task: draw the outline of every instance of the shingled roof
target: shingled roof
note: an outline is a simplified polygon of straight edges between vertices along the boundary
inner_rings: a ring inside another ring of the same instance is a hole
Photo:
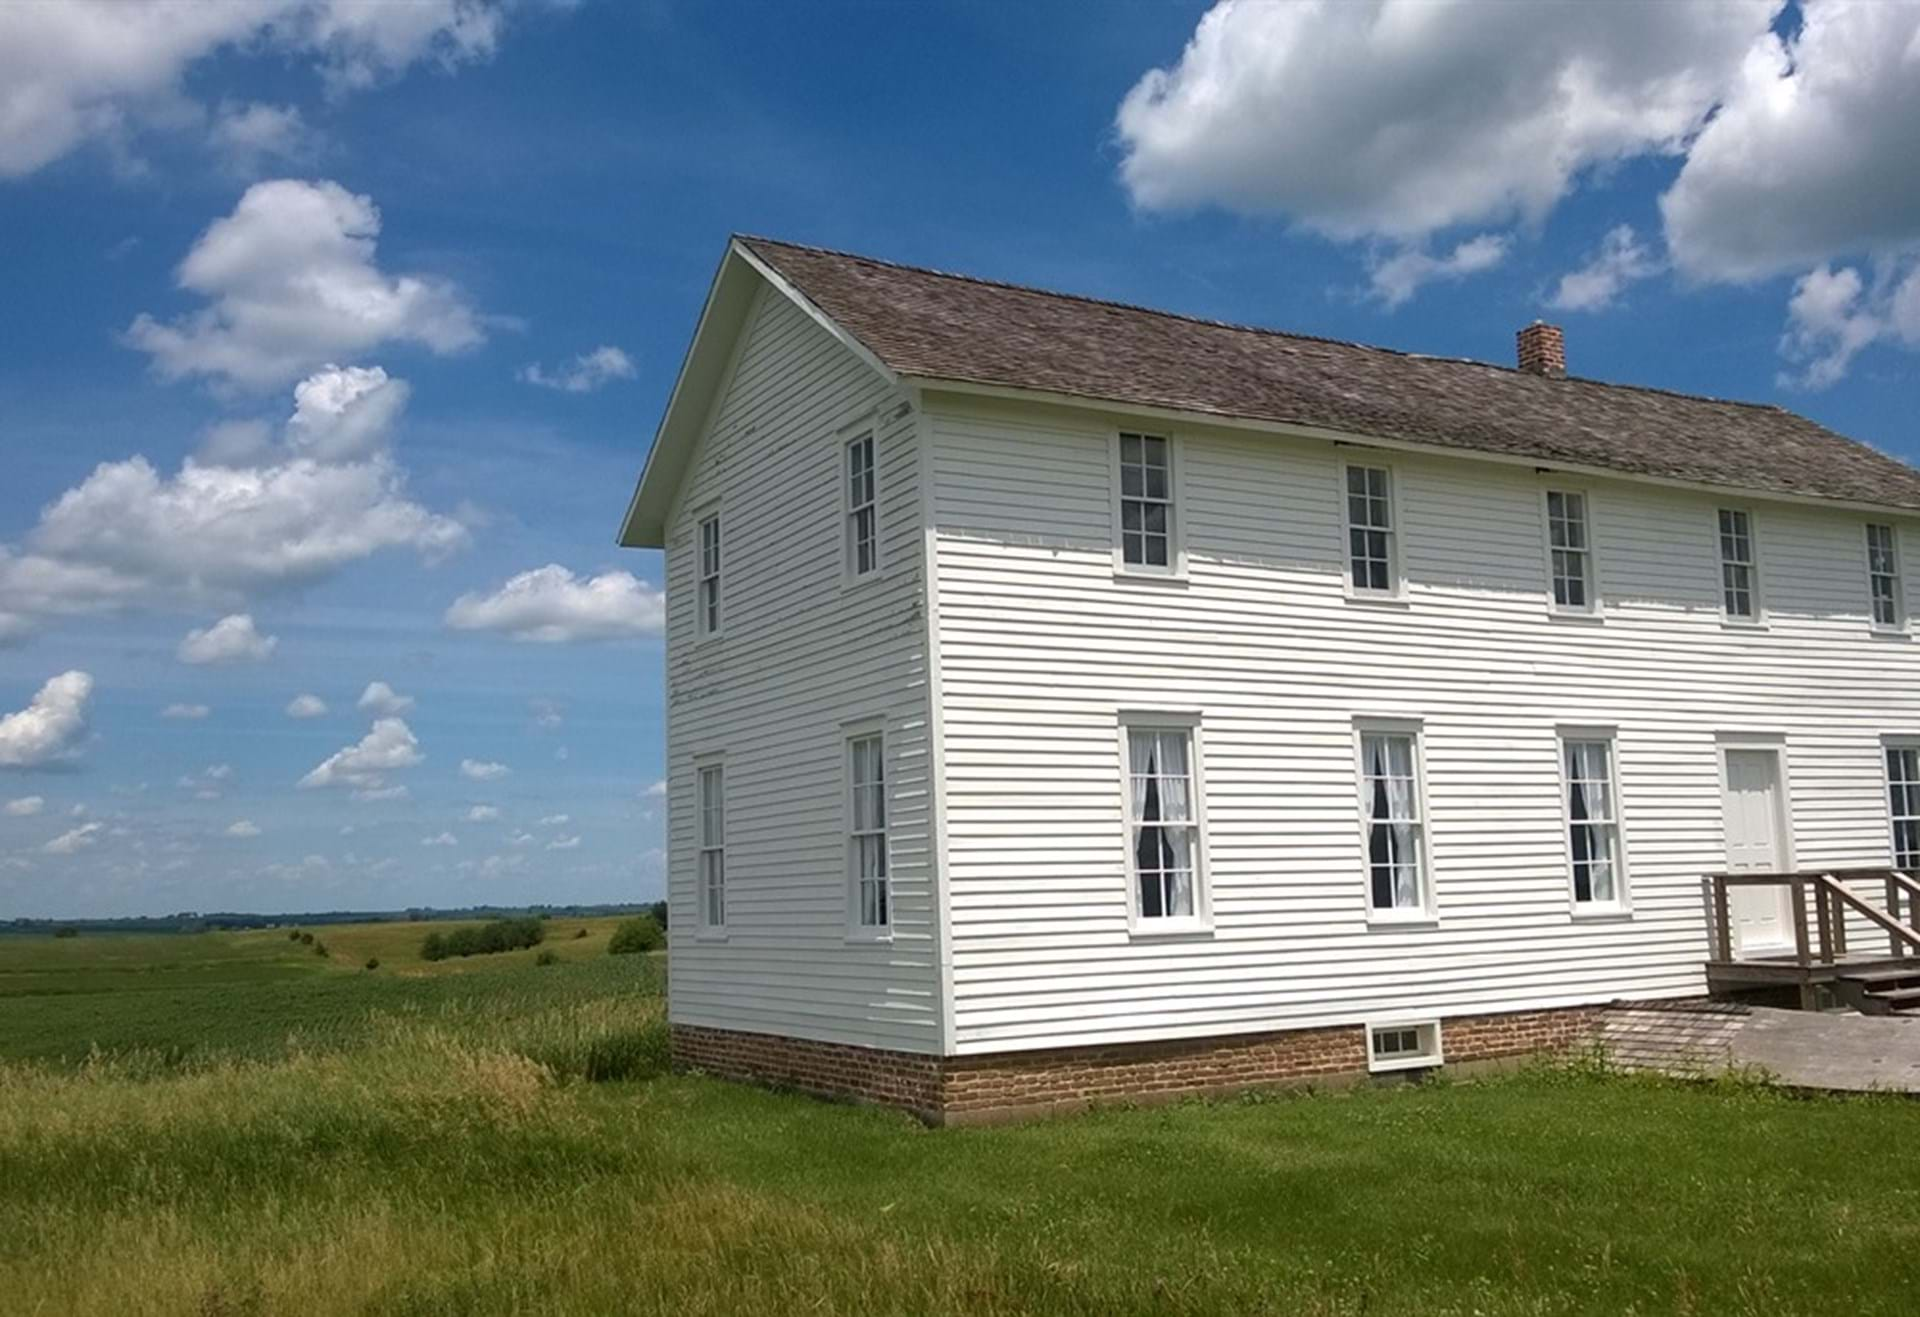
[[[1308,426],[1351,434],[1739,489],[1920,511],[1920,471],[1784,409],[1575,378],[1554,378],[1473,361],[1418,356],[1380,348],[1235,325],[912,267],[760,238],[736,240],[894,372],[904,376],[1005,387],[1226,418]]]

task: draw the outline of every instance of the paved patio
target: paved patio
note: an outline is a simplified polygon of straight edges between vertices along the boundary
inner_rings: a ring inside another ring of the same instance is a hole
[[[1600,1042],[1616,1064],[1628,1068],[1694,1077],[1748,1067],[1760,1067],[1784,1085],[1839,1091],[1899,1091],[1920,1094],[1920,1017],[1865,1016],[1850,1012],[1808,1012],[1720,1003],[1624,1003],[1603,1013]]]

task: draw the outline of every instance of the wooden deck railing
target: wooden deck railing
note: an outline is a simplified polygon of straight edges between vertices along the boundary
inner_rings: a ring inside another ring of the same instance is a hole
[[[1891,957],[1907,956],[1909,947],[1920,954],[1920,882],[1906,872],[1885,868],[1847,868],[1786,873],[1719,873],[1707,875],[1711,887],[1714,957],[1727,962],[1736,959],[1729,894],[1733,887],[1786,886],[1789,890],[1796,962],[1803,968],[1818,963],[1830,965],[1847,957],[1847,912],[1851,910],[1887,933]],[[1849,887],[1849,881],[1878,880],[1884,884],[1886,909],[1877,908]],[[1810,923],[1807,898],[1810,892],[1814,899],[1814,912]],[[1906,907],[1906,919],[1901,918],[1902,896]]]

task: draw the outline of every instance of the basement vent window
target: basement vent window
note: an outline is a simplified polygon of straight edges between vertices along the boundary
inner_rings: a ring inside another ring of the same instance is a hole
[[[1369,1069],[1375,1073],[1434,1067],[1442,1063],[1440,1028],[1438,1021],[1368,1025]]]

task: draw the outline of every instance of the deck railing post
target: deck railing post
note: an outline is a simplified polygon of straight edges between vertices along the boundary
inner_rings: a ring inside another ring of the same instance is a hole
[[[1806,905],[1806,880],[1797,876],[1790,880],[1792,898],[1796,961],[1803,969],[1811,964],[1811,953]]]
[[[1889,915],[1895,922],[1901,921],[1900,906],[1901,887],[1890,870],[1884,879],[1887,907]],[[1896,933],[1889,932],[1890,954],[1897,959],[1905,953],[1902,938]]]
[[[1732,938],[1728,887],[1724,874],[1717,874],[1710,877],[1715,929],[1719,958],[1731,962],[1734,958]]]
[[[1822,963],[1831,964],[1834,958],[1833,903],[1828,884],[1829,879],[1824,876],[1816,882],[1814,889],[1817,926],[1819,941],[1816,955]]]

